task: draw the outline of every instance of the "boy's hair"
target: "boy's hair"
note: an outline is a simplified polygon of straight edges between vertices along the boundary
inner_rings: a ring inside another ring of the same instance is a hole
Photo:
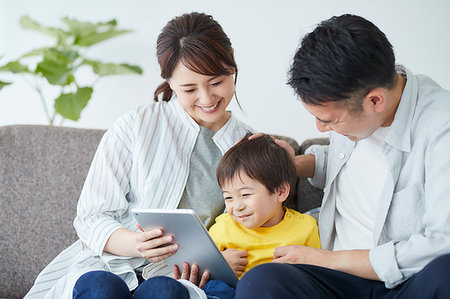
[[[290,193],[287,199],[291,197],[296,184],[297,176],[296,169],[293,160],[285,150],[274,142],[270,136],[266,135],[250,140],[247,138],[253,134],[249,133],[241,141],[228,150],[222,158],[218,165],[216,173],[218,182],[221,187],[225,184],[239,177],[241,171],[251,178],[258,181],[262,184],[272,193],[273,193],[286,182],[290,187]]]
[[[378,29],[374,24],[359,16],[347,14],[336,16],[324,21],[303,38],[300,47],[295,54],[289,74],[288,84],[291,85],[304,103],[312,105],[320,105],[326,102],[334,101],[346,104],[353,110],[360,110],[363,98],[370,90],[380,87],[391,89],[395,84],[395,58],[392,46],[383,32]]]

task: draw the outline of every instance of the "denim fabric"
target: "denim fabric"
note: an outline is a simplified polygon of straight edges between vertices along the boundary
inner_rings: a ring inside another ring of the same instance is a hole
[[[118,276],[110,272],[104,271],[92,271],[84,274],[78,279],[73,289],[73,299],[86,299],[90,298],[103,299],[129,299],[133,298],[125,282]]]
[[[226,283],[220,280],[210,280],[203,288],[203,290],[206,294],[208,299],[231,299],[233,298],[235,293],[235,289],[230,286]]]
[[[118,276],[110,272],[104,271],[91,271],[81,276],[77,281],[73,290],[73,299],[132,299],[167,299],[171,298],[178,299],[189,299],[189,292],[178,282],[171,278],[162,276],[153,278],[149,280],[143,281],[135,291],[131,293],[125,282]]]
[[[238,282],[235,299],[259,298],[257,299],[281,298],[285,299],[296,298],[335,299],[358,299],[362,298],[383,299],[443,299],[450,298],[450,289],[448,285],[450,278],[450,253],[434,260],[405,282],[392,289],[386,288],[383,282],[365,279],[345,273],[326,268],[310,265],[300,265],[269,263],[258,266],[252,269]]]

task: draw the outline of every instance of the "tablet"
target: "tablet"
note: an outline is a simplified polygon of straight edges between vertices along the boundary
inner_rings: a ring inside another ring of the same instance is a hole
[[[210,280],[222,280],[234,288],[239,280],[228,264],[198,217],[193,210],[187,209],[132,209],[131,211],[137,221],[144,230],[160,227],[164,228],[164,234],[170,234],[174,236],[174,243],[180,244],[177,253],[166,259],[166,262],[172,269],[175,264],[181,269],[184,262],[188,262],[191,266],[194,263],[198,265],[201,273],[208,269],[210,273]]]

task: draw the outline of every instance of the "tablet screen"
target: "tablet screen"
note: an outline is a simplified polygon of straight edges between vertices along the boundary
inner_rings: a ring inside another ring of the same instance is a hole
[[[179,250],[165,261],[172,269],[175,264],[181,269],[183,263],[187,262],[191,265],[195,263],[199,266],[201,273],[208,269],[210,273],[210,280],[218,279],[224,281],[234,288],[238,281],[238,279],[211,238],[207,231],[193,210],[187,209],[132,209],[133,215],[144,230],[148,230],[153,228],[162,227],[165,234],[170,234],[174,236],[174,243],[179,243]]]

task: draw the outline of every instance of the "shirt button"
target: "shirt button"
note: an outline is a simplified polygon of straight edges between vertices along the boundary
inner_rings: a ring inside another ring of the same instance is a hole
[[[345,154],[344,153],[340,153],[339,156],[340,159],[344,159],[345,158]]]
[[[327,188],[326,187],[323,189],[323,193],[326,193],[327,192]]]

